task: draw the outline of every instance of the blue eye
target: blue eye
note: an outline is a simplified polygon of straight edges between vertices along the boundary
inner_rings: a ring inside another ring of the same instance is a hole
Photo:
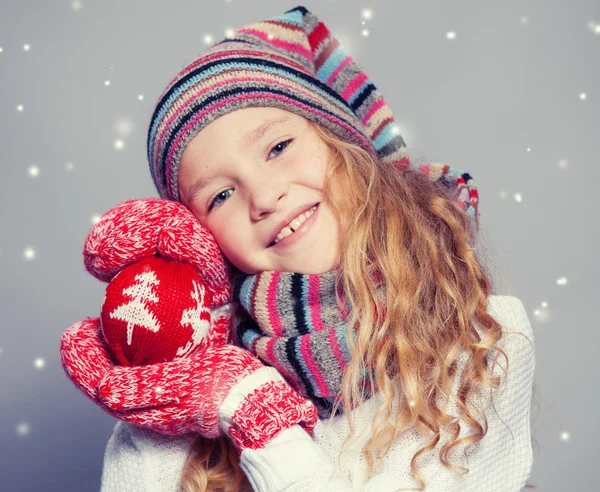
[[[284,149],[281,149],[279,153],[283,152],[291,142],[294,139],[289,139],[280,142],[274,146],[271,150],[271,152],[281,145],[285,144],[283,148]],[[270,153],[269,155],[271,155]]]
[[[271,153],[279,147],[279,151],[277,155],[281,154],[289,145],[294,139],[289,139],[280,142],[275,145],[270,151],[269,155],[270,157]],[[212,201],[208,209],[209,213],[215,206],[220,206],[223,202],[217,203],[217,199],[226,192],[232,189],[226,189],[216,195]],[[280,148],[281,145],[284,148]]]
[[[218,206],[224,202],[218,203],[217,204],[217,199],[226,192],[231,190],[229,189],[228,189],[221,192],[217,195],[215,197],[211,203],[208,209],[209,213],[212,210],[215,205]]]

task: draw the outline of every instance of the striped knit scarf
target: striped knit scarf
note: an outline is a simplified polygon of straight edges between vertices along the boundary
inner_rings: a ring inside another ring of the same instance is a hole
[[[290,272],[268,271],[242,277],[235,285],[233,297],[241,305],[234,330],[238,343],[257,356],[265,363],[278,369],[285,378],[316,405],[321,419],[330,416],[337,396],[341,394],[342,375],[350,359],[347,341],[347,323],[350,303],[343,310],[337,305],[335,286],[337,269],[321,274],[303,274]],[[343,409],[339,407],[335,414],[341,413]],[[363,385],[366,380],[363,375]]]

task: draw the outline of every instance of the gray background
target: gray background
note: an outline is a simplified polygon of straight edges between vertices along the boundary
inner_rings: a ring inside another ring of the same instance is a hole
[[[506,280],[505,292],[519,297],[527,309],[535,332],[537,404],[533,406],[534,464],[531,480],[542,491],[599,490],[597,348],[599,344],[598,179],[600,123],[600,26],[600,0],[458,1],[292,1],[226,0],[214,1],[59,1],[2,0],[0,15],[0,211],[0,413],[0,490],[98,491],[104,448],[115,422],[73,387],[61,369],[58,349],[61,332],[80,319],[99,314],[105,286],[85,272],[80,251],[95,216],[132,197],[156,196],[145,161],[145,133],[155,100],[172,77],[205,48],[204,35],[220,41],[228,28],[237,28],[303,4],[321,17],[383,93],[412,152],[430,161],[442,161],[471,173],[479,187],[482,226]],[[362,9],[372,8],[372,18],[363,20]],[[123,141],[123,149],[114,148],[117,138]]]

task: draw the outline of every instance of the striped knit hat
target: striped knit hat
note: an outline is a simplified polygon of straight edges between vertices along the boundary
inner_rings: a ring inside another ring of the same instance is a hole
[[[383,161],[405,168],[409,167],[405,143],[397,130],[392,114],[382,95],[363,71],[343,49],[324,23],[318,17],[303,6],[297,6],[281,15],[239,28],[233,36],[214,45],[186,67],[170,82],[159,99],[150,123],[147,142],[148,159],[153,180],[161,197],[179,201],[178,172],[182,156],[189,142],[208,124],[219,117],[236,110],[248,107],[275,107],[298,114],[331,130],[342,139],[358,145]]]

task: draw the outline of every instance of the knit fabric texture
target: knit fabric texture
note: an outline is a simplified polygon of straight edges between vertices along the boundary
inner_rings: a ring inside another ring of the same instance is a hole
[[[340,394],[343,373],[350,360],[347,337],[347,322],[350,305],[347,301],[345,307],[339,308],[336,293],[336,280],[338,269],[321,274],[303,274],[292,272],[268,271],[242,277],[234,287],[234,298],[243,308],[235,319],[234,333],[239,343],[267,364],[276,367],[291,384],[315,404],[321,418],[330,417],[336,397]],[[363,385],[368,395],[367,378],[363,375]],[[343,407],[339,406],[335,413],[341,413]],[[344,299],[341,291],[339,299]]]
[[[178,174],[182,156],[188,144],[203,128],[219,117],[239,109],[250,107],[274,107],[298,114],[329,129],[343,140],[356,144],[378,158],[380,162],[406,169],[417,169],[432,179],[459,191],[458,203],[471,220],[470,234],[474,242],[478,226],[478,194],[476,185],[469,174],[442,163],[433,163],[414,168],[409,159],[406,144],[399,132],[392,113],[381,92],[364,71],[343,48],[324,22],[302,5],[278,15],[237,29],[232,36],[215,44],[177,74],[160,95],[151,119],[147,136],[147,153],[152,178],[161,197],[179,201]]]
[[[197,350],[207,346],[211,320],[210,306],[212,302],[212,297],[192,265],[186,262],[171,261],[157,256],[152,256],[127,266],[113,278],[107,287],[101,311],[102,330],[111,354],[119,365],[133,366],[164,362],[188,356]]]
[[[207,125],[220,116],[246,107],[275,107],[295,113],[324,126],[344,140],[358,145],[385,162],[405,168],[409,166],[405,144],[395,124],[391,111],[380,92],[366,74],[344,50],[324,22],[302,5],[278,15],[237,29],[232,36],[215,44],[177,74],[160,95],[148,129],[147,150],[150,169],[155,185],[161,197],[179,201],[178,172],[183,153],[189,142]]]
[[[465,475],[447,469],[440,461],[439,451],[447,443],[448,433],[442,429],[441,439],[434,448],[420,456],[417,461],[428,492],[520,492],[530,476],[533,460],[530,426],[532,387],[535,368],[534,335],[523,303],[517,297],[493,295],[489,297],[488,312],[503,325],[505,335],[498,344],[508,355],[509,367],[501,355],[493,366],[493,375],[501,378],[501,387],[494,393],[493,404],[487,391],[470,401],[484,406],[488,423],[487,436],[464,456],[465,443],[459,446],[448,456],[449,463],[470,469]],[[410,466],[414,454],[428,442],[430,436],[423,436],[414,427],[402,433],[385,458],[381,469],[372,477],[368,477],[366,460],[360,451],[370,436],[371,422],[381,401],[380,395],[374,395],[363,407],[352,411],[354,430],[351,434],[346,415],[335,416],[330,420],[319,420],[312,434],[307,434],[299,425],[283,431],[264,448],[255,450],[247,449],[240,455],[240,463],[256,492],[328,492],[376,492],[418,487]],[[119,421],[106,447],[101,492],[180,492],[179,479],[187,454],[194,439],[194,434],[169,436]],[[462,373],[466,358],[460,357],[453,392],[457,391],[458,379]],[[462,422],[460,437],[468,436],[474,430]],[[458,408],[452,400],[447,412],[456,415]],[[353,436],[341,455],[342,445],[349,435]]]

